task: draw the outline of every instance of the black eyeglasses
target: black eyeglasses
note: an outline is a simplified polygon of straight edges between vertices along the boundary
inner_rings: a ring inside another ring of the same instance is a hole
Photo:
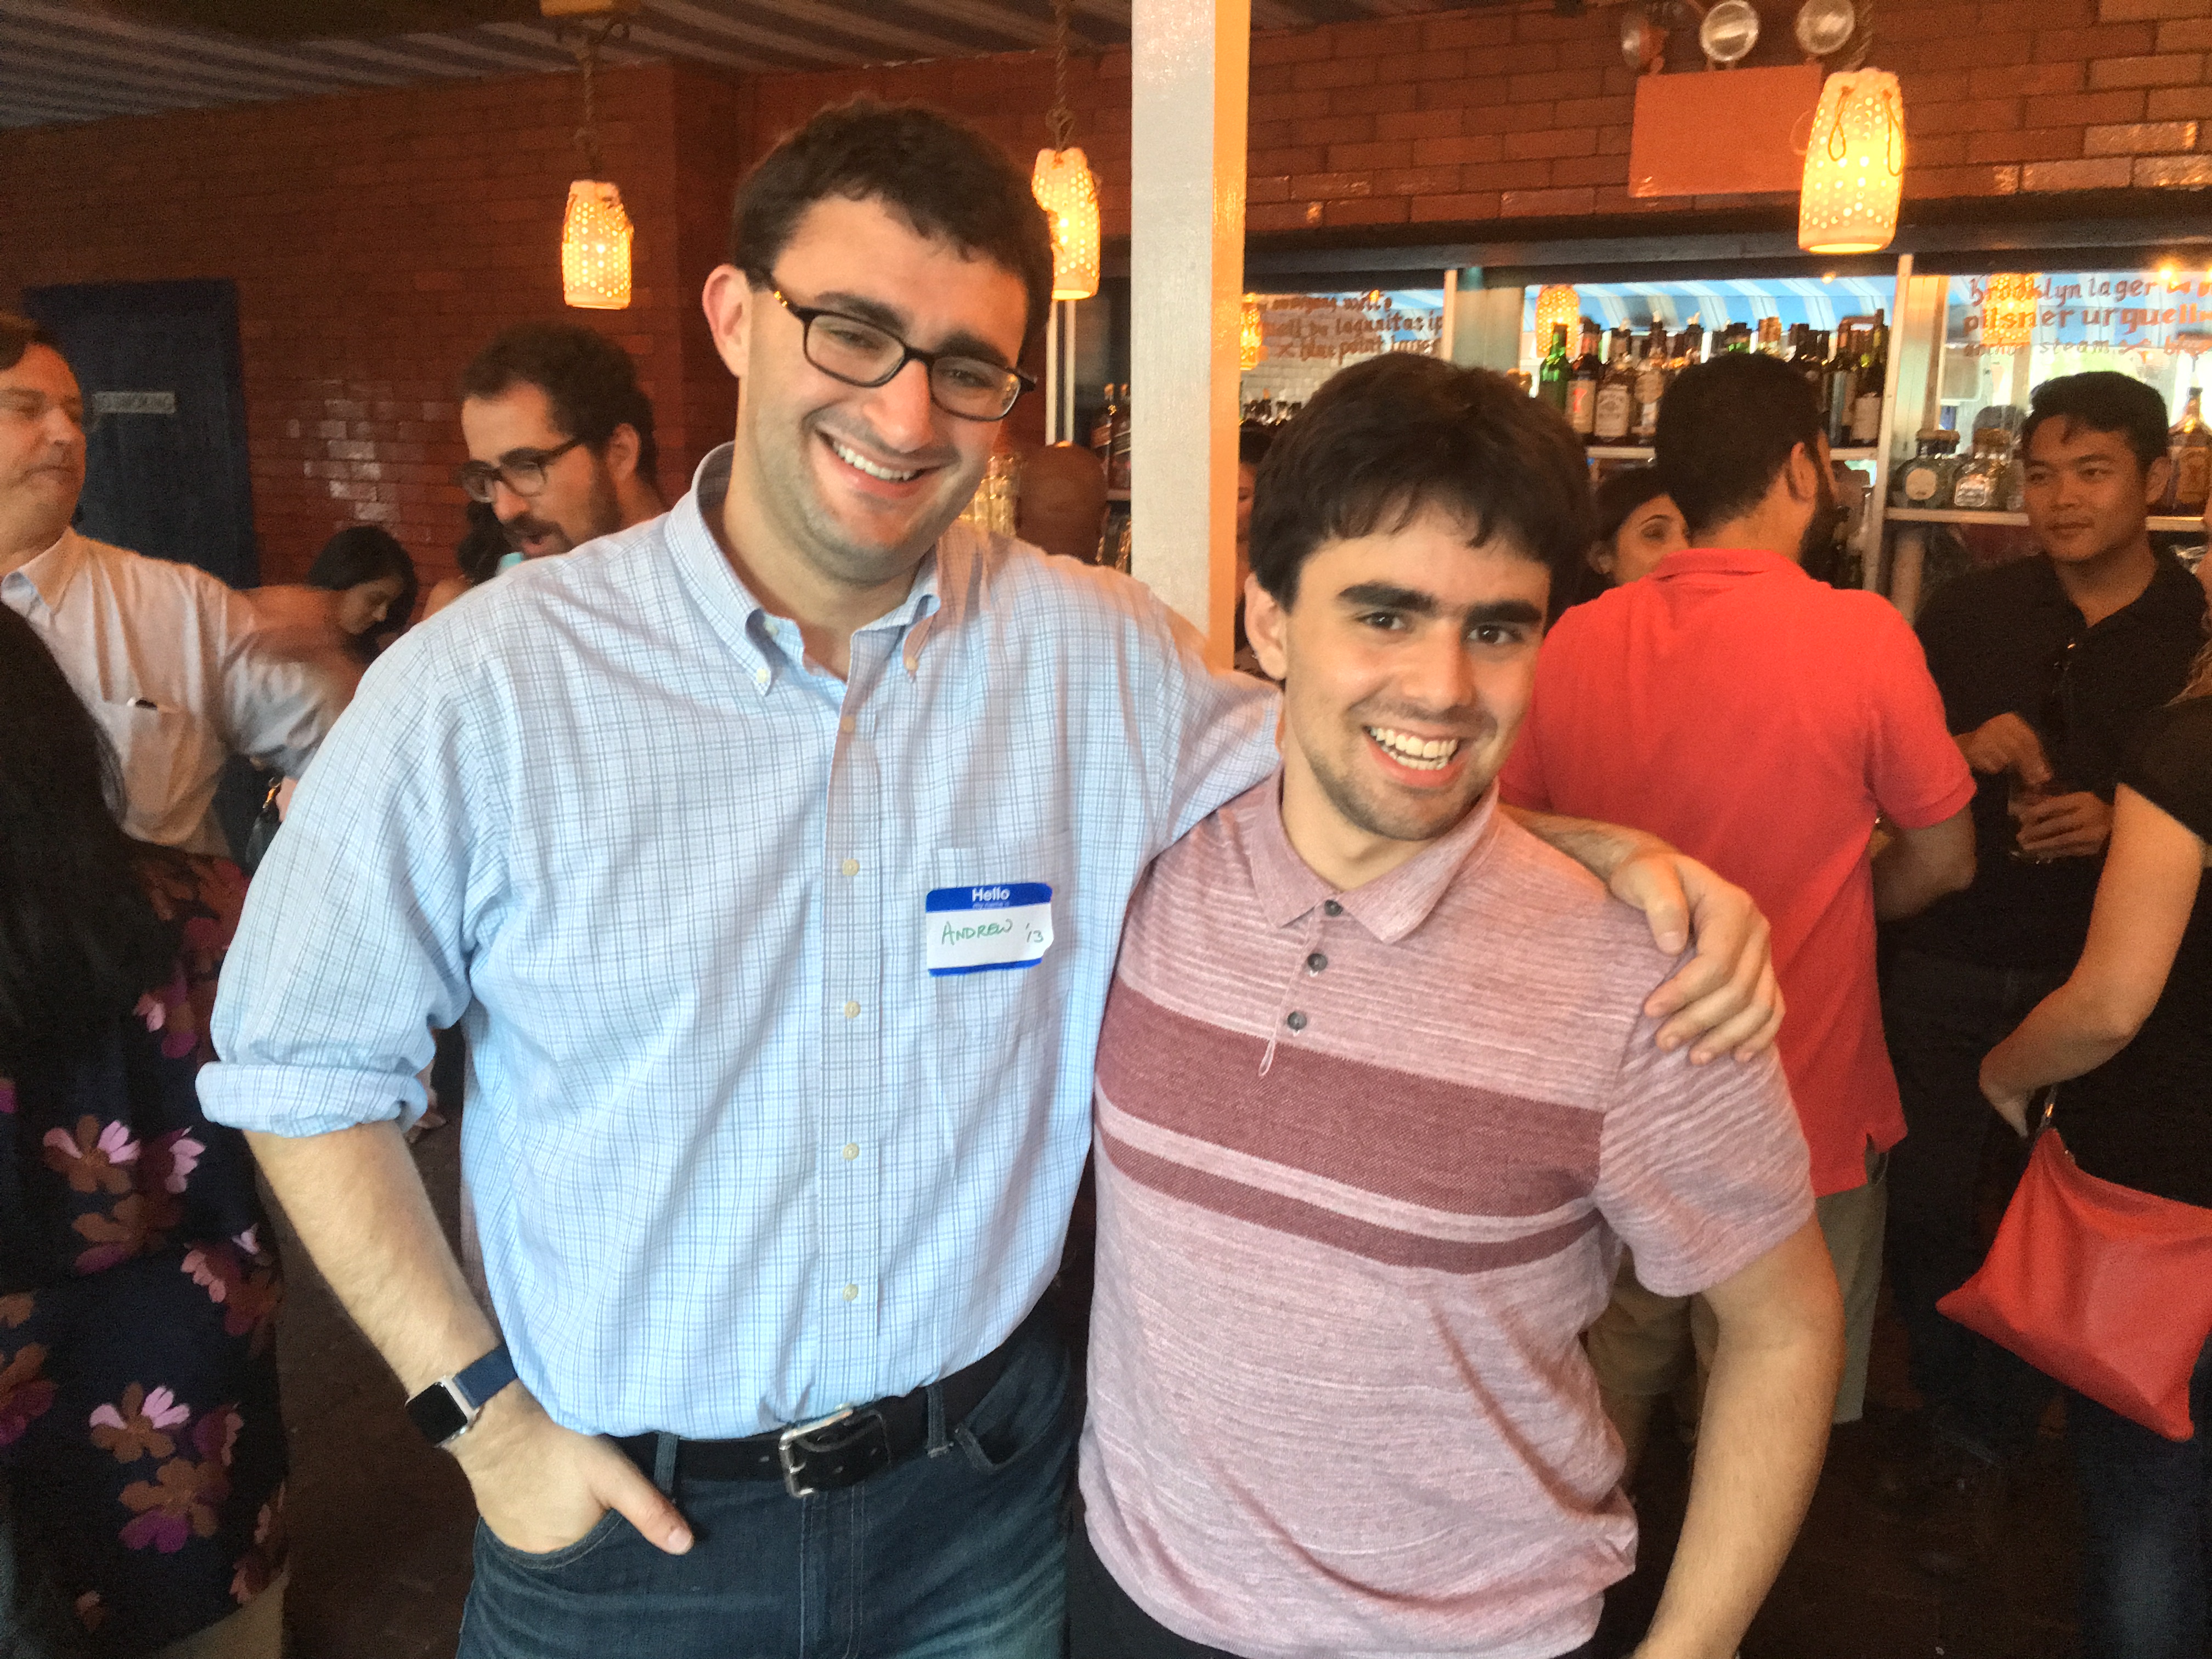
[[[456,483],[471,500],[484,503],[494,501],[496,487],[501,481],[518,496],[534,497],[544,490],[549,465],[586,441],[577,437],[555,448],[545,450],[520,449],[507,453],[497,464],[471,460],[455,471]]]
[[[780,303],[802,323],[802,350],[809,364],[842,383],[872,389],[889,383],[911,362],[921,362],[927,370],[932,402],[946,412],[963,418],[984,422],[1004,419],[1024,392],[1035,388],[1037,381],[1017,369],[968,355],[919,350],[879,325],[829,309],[796,306],[763,271],[759,276]]]

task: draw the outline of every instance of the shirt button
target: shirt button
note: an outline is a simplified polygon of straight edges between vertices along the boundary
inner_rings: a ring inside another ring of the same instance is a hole
[[[1292,1032],[1299,1032],[1306,1028],[1308,1022],[1306,1015],[1301,1012],[1292,1012],[1286,1017],[1285,1024]]]
[[[1342,904],[1334,899],[1330,899],[1324,902],[1322,908],[1325,915],[1333,917],[1341,916],[1344,913]]]
[[[842,1149],[842,1158],[848,1161],[857,1159],[860,1151],[857,1144],[848,1143]]]
[[[770,677],[769,670],[764,667],[756,671],[755,678],[757,684],[763,686],[768,684]]]
[[[841,867],[842,874],[848,878],[857,874],[860,868],[859,860],[849,857],[842,861]]]
[[[848,1303],[856,1300],[859,1294],[858,1285],[852,1284],[848,1284],[842,1288],[842,1296]]]
[[[1316,951],[1309,955],[1305,962],[1306,968],[1310,974],[1317,975],[1327,968],[1329,960],[1324,953]]]
[[[841,717],[839,726],[841,732],[849,735],[857,730],[856,721],[850,716]]]
[[[856,1001],[848,1001],[844,1005],[843,1011],[844,1016],[849,1019],[855,1018],[860,1014],[860,1005]]]

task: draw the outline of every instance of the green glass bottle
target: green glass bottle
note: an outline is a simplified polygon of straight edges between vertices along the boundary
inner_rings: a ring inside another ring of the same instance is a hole
[[[1553,338],[1550,348],[1540,366],[1538,379],[1539,396],[1565,416],[1567,410],[1571,371],[1567,349],[1567,325],[1562,322],[1553,325]]]

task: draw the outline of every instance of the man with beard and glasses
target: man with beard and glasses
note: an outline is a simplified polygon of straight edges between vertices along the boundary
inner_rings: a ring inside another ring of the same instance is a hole
[[[461,375],[461,424],[471,459],[459,469],[459,483],[471,500],[492,507],[514,556],[532,560],[568,552],[585,543],[641,524],[665,511],[658,484],[654,413],[622,347],[587,326],[562,323],[525,323],[501,331],[471,362]],[[434,613],[471,585],[452,579],[434,589],[427,609]]]
[[[1644,1659],[1704,1659],[1732,1652],[1787,1553],[1819,1472],[1842,1344],[1837,1293],[1814,1224],[1805,1146],[1777,1064],[1699,1068],[1656,1047],[1643,1000],[1674,965],[1596,882],[1501,811],[1492,783],[1527,709],[1552,597],[1580,570],[1591,538],[1583,453],[1562,418],[1498,375],[1395,353],[1341,372],[1291,422],[1262,466],[1253,519],[1247,627],[1267,674],[1283,684],[1282,765],[1160,857],[1133,898],[1098,1043],[1096,1091],[1098,1249],[1082,1476],[1085,1522],[1069,1547],[1071,1659],[1528,1658],[1589,1652],[1606,1588],[1633,1563],[1637,1521],[1618,1484],[1622,1459],[1577,1337],[1605,1305],[1623,1242],[1664,1288],[1708,1296],[1720,1331],[1690,1512]]]
[[[741,388],[734,441],[711,453],[670,514],[562,558],[533,560],[403,639],[376,664],[257,882],[216,1007],[210,1114],[246,1128],[307,1249],[410,1390],[416,1424],[456,1455],[483,1515],[461,1655],[726,1659],[835,1650],[892,1659],[1046,1659],[1061,1643],[1064,1496],[1073,1443],[1066,1356],[1036,1308],[1055,1269],[1089,1140],[1091,1058],[1127,902],[1148,860],[1274,766],[1274,693],[1205,665],[1187,629],[1135,581],[956,525],[1021,393],[1050,306],[1051,238],[1024,172],[981,134],[927,109],[860,101],[822,112],[771,150],[738,190],[730,253],[702,294],[712,338]],[[1662,1040],[1707,1056],[1762,1045],[1776,1017],[1756,915],[1725,884],[1695,907],[1702,956],[1654,996]],[[420,1110],[428,1025],[462,1023],[475,1057],[463,1148],[499,1330],[468,1296],[399,1135]],[[1590,829],[1588,854],[1680,949],[1685,905],[1711,878],[1646,838]]]
[[[1832,544],[1838,512],[1820,410],[1806,382],[1778,359],[1733,354],[1684,373],[1661,404],[1654,458],[1662,484],[1683,514],[1690,547],[1665,557],[1648,576],[1573,609],[1545,643],[1528,725],[1503,776],[1505,799],[1528,806],[1602,817],[1666,836],[1749,889],[1771,921],[1776,967],[1790,1012],[1778,1047],[1812,1155],[1820,1220],[1844,1295],[1850,1343],[1834,1420],[1859,1419],[1882,1257],[1885,1156],[1906,1129],[1883,1039],[1875,973],[1875,921],[1910,915],[1974,875],[1973,780],[1944,721],[1942,703],[1911,628],[1879,594],[1835,590],[1806,574],[1802,563]],[[1589,1349],[1632,1462],[1643,1444],[1653,1402],[1711,1358],[1711,1310],[1688,1304],[1640,1263],[1624,1262],[1613,1304],[1589,1333]],[[1878,817],[1892,838],[1869,860]]]

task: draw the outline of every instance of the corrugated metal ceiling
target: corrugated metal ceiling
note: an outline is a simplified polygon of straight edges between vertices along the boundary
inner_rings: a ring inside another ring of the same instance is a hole
[[[534,18],[367,39],[292,40],[258,39],[162,24],[85,0],[0,0],[0,126],[21,126],[303,96],[352,89],[565,69],[573,62],[548,23]],[[839,68],[1041,48],[1052,39],[1051,0],[645,0],[624,40],[609,45],[602,58],[611,64],[679,58],[744,74]],[[1276,28],[1364,17],[1466,9],[1462,0],[1253,0],[1255,27]],[[1130,0],[1073,0],[1074,31],[1080,47],[1125,44],[1129,38]]]

